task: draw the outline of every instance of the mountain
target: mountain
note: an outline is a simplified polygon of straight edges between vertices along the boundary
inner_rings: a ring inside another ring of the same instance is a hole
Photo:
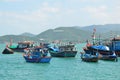
[[[0,43],[10,42],[11,39],[12,41],[12,42],[16,43],[20,41],[38,41],[38,40],[35,36],[34,38],[26,36],[16,35],[4,35],[6,36],[1,36],[0,39]]]
[[[80,40],[87,40],[85,39],[92,37],[88,34],[91,34],[91,32],[86,31],[79,29],[81,28],[73,27],[61,27],[54,29],[50,29],[44,32],[43,32],[36,36],[37,37],[43,39],[56,40],[65,40],[63,41],[71,40],[71,41],[75,40],[79,41],[78,40],[82,41]]]
[[[26,32],[19,35],[23,36],[32,37],[33,37],[36,35]]]
[[[120,24],[107,24],[103,25],[93,25],[79,28],[86,31],[91,31],[92,32],[95,27],[96,31],[97,38],[100,34],[101,38],[106,39],[112,38],[117,36],[120,35]]]
[[[24,33],[20,35],[8,35],[0,36],[0,42],[10,42],[10,38],[11,40],[12,38],[13,42],[24,41],[26,40],[27,42],[27,40],[39,42],[42,40],[43,41],[51,41],[55,40],[70,41],[83,41],[85,42],[88,38],[90,41],[91,37],[91,36],[93,32],[94,27],[96,30],[96,37],[99,37],[100,34],[101,38],[106,39],[110,38],[111,37],[115,37],[116,35],[120,35],[120,24],[106,24],[104,25],[93,25],[81,27],[77,26],[69,27],[59,27],[54,29],[50,29],[43,32],[37,35],[34,35],[30,33]]]
[[[94,28],[96,28],[96,31],[99,33],[105,33],[110,31],[117,32],[115,31],[120,31],[120,24],[107,24],[103,25],[94,25],[82,27],[80,29],[87,31],[93,31]]]

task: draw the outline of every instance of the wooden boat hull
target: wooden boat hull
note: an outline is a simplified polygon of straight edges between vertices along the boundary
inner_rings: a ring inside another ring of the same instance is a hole
[[[99,54],[99,59],[104,60],[114,61],[117,60],[117,56],[112,54],[119,54],[115,52],[117,51],[114,52],[116,53],[111,52],[113,51],[100,50],[95,49],[91,48],[88,48],[88,50],[84,49],[85,52],[89,51],[93,51],[97,52],[98,50]]]
[[[3,54],[13,54],[14,52],[14,51],[8,48],[5,48],[2,53]]]
[[[75,57],[77,53],[77,51],[67,51],[59,52],[53,51],[49,51],[52,57]]]
[[[82,61],[89,62],[98,62],[98,56],[97,55],[93,55],[85,53],[81,53],[81,57]]]
[[[24,49],[26,48],[9,48],[11,49],[15,52],[24,52]]]
[[[116,55],[119,57],[120,57],[120,50],[115,50]]]
[[[98,59],[104,60],[113,61],[117,61],[117,56],[109,55],[100,55],[102,56]]]
[[[51,57],[47,57],[35,58],[29,57],[24,55],[23,57],[25,58],[26,62],[37,63],[49,63],[51,59]]]
[[[92,58],[81,58],[83,61],[88,62],[98,62],[98,58],[96,57]]]

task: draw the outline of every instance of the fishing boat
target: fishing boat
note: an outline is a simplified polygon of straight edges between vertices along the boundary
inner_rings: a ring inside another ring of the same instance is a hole
[[[25,41],[21,42],[17,42],[19,43],[16,45],[11,45],[13,44],[9,45],[9,48],[11,49],[15,52],[24,52],[24,49],[27,48],[32,48],[34,43],[35,42],[29,41]]]
[[[87,49],[88,50],[86,50],[83,52],[81,52],[81,59],[86,62],[98,62],[98,57],[99,53],[97,52],[91,51]]]
[[[93,32],[92,37],[92,41],[94,42],[91,43],[87,40],[86,48],[90,51],[92,52],[93,51],[98,52],[103,55],[107,55],[105,54],[109,53],[110,49],[109,50],[109,46],[105,45],[102,44],[100,37],[100,36],[99,34],[99,39],[96,39],[95,32],[96,34],[96,29],[94,29]],[[86,49],[82,49],[85,51],[86,51]],[[97,43],[96,40],[99,40]]]
[[[90,51],[93,51],[94,49],[94,51],[99,53],[99,59],[103,60],[116,61],[117,61],[117,54],[116,56],[115,51],[111,51],[109,48],[109,47],[102,45],[94,46],[96,45],[89,47],[86,48]],[[83,50],[86,51],[86,49]]]
[[[50,46],[49,51],[52,57],[75,57],[77,53],[78,52],[74,49],[74,45],[66,45],[62,46],[54,47],[56,46],[52,47],[51,48]]]
[[[23,56],[26,61],[26,62],[37,63],[49,63],[51,59],[51,56],[48,56],[48,51],[45,49],[40,48],[28,49],[29,48],[25,49],[25,54],[24,52]]]
[[[106,54],[100,54],[99,59],[103,60],[114,61],[118,61],[117,56],[114,51],[108,51],[110,52],[106,52]]]
[[[2,54],[13,54],[14,52],[14,51],[7,47],[3,50]]]
[[[115,54],[120,57],[120,37],[116,37],[114,38],[113,38],[109,44],[108,44],[110,48],[110,50],[116,51],[115,52]]]
[[[105,55],[110,54],[110,52],[109,54],[110,50],[108,46],[104,45],[90,45],[92,46],[87,46],[87,50],[88,49],[92,51],[94,50],[94,51],[98,52],[102,55]],[[85,52],[85,49],[84,50]]]

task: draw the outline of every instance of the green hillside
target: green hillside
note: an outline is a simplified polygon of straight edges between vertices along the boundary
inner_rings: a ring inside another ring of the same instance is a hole
[[[36,35],[26,32],[21,34],[19,35],[22,36],[32,37],[36,36]]]
[[[59,28],[47,30],[47,31],[40,33],[42,34],[37,35],[38,38],[41,38],[47,40],[45,39],[49,40],[47,39],[52,40],[67,40],[74,41],[76,40],[79,41],[77,40],[81,41],[86,40],[86,39],[91,37],[91,35],[88,35],[92,33],[90,32],[84,31],[78,28],[74,27],[59,27]]]
[[[91,36],[94,28],[96,28],[96,37],[98,38],[99,36],[99,34],[102,39],[107,39],[111,37],[115,37],[116,35],[120,35],[120,24],[107,24],[105,25],[95,25],[83,27],[73,26],[75,27],[61,27],[53,29],[50,29],[43,32],[37,35],[33,35],[33,34],[26,32],[28,33],[24,33],[20,35],[8,35],[0,36],[0,43],[6,42],[10,42],[11,38],[13,42],[23,41],[27,41],[27,40],[31,41],[40,42],[41,40],[44,41],[52,41],[56,40],[69,41],[83,41],[81,42],[85,41],[84,42],[88,39],[91,40]]]
[[[37,38],[35,36],[34,38],[32,37],[23,36],[17,35],[4,35],[6,36],[1,36],[0,39],[0,43],[10,42],[11,39],[13,41],[11,42],[17,43],[19,41],[37,41]]]

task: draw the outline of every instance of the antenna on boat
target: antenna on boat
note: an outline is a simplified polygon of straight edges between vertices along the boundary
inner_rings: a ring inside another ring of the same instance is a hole
[[[99,46],[101,43],[101,35],[99,33]]]
[[[111,29],[110,34],[110,39],[114,38],[113,37],[113,31]]]
[[[93,31],[92,37],[93,41],[93,45],[95,45],[95,36],[96,28],[94,28]]]
[[[115,60],[117,63],[118,59],[118,54],[115,53],[116,47],[116,43],[117,45],[116,40],[116,38],[115,35],[112,41],[112,48],[114,49],[112,49],[116,55],[116,58]]]
[[[11,38],[10,41],[10,45],[12,45],[13,40]]]

